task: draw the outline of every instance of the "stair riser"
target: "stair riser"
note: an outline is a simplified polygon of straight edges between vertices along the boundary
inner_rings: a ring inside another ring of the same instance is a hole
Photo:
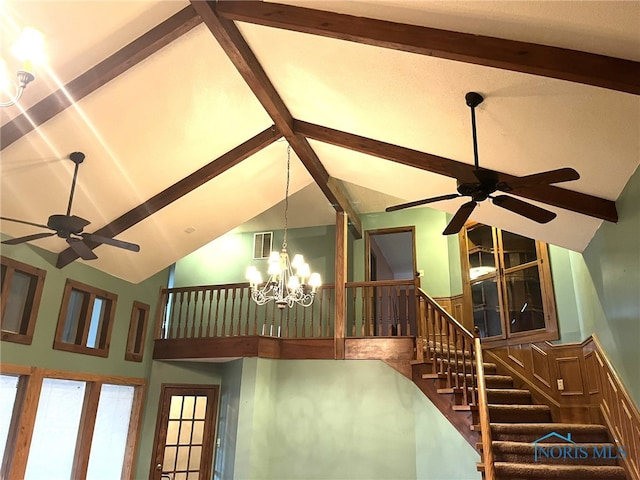
[[[512,404],[520,405],[531,404],[532,399],[530,393],[520,393],[514,394],[507,392],[487,392],[487,399],[488,403],[493,404]]]
[[[548,410],[543,410],[539,411],[535,410],[520,410],[516,409],[508,410],[497,410],[490,407],[489,412],[490,421],[494,423],[546,423],[552,421],[551,415]]]
[[[516,433],[499,433],[501,434],[492,433],[492,441],[507,441],[528,443],[532,443],[542,436],[544,436],[537,433],[524,434]],[[585,434],[581,435],[577,434],[572,434],[572,440],[582,443],[601,443],[609,441],[607,434],[602,435],[598,434]]]
[[[598,473],[588,470],[589,466],[582,467],[578,466],[574,466],[575,470],[564,469],[561,471],[555,471],[551,469],[537,471],[524,468],[515,470],[507,467],[505,468],[500,465],[495,465],[496,480],[531,479],[541,479],[545,480],[560,479],[564,480],[568,479],[583,480],[626,480],[626,475],[624,469],[613,467],[604,467],[608,471]],[[591,466],[595,469],[598,466]]]
[[[494,450],[494,455],[495,461],[501,462],[522,463],[536,463],[548,465],[582,465],[605,466],[617,466],[617,459],[594,458],[591,454],[585,458],[569,458],[573,456],[581,457],[579,453],[571,452],[564,456],[558,451],[552,452],[550,458],[538,451],[538,458],[537,462],[533,451],[526,453],[498,452]],[[553,458],[553,456],[559,457],[561,458]]]

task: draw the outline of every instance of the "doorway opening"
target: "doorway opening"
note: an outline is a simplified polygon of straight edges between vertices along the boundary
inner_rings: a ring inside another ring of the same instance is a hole
[[[368,331],[373,335],[380,336],[415,335],[416,299],[415,290],[419,285],[419,279],[416,273],[415,227],[409,226],[387,229],[372,230],[365,232],[365,281],[376,282],[369,293]]]

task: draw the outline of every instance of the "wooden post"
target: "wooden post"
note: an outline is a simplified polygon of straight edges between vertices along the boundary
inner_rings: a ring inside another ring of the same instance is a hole
[[[335,268],[335,309],[334,320],[335,318],[334,333],[335,359],[345,359],[345,317],[346,293],[345,288],[347,272],[347,214],[344,212],[336,212],[336,239]]]

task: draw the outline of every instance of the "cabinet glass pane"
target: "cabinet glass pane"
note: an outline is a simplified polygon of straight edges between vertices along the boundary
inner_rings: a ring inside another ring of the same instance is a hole
[[[134,395],[134,387],[122,385],[103,384],[101,388],[86,478],[90,480],[107,480],[120,478],[122,473]]]
[[[28,458],[25,480],[57,479],[70,479],[71,475],[80,419],[85,393],[85,382],[45,378],[43,382],[36,417],[32,440]]]
[[[479,225],[467,230],[469,268],[470,279],[473,280],[487,274],[494,273],[496,270],[492,232],[491,226]]]
[[[510,273],[505,276],[507,293],[507,298],[509,321],[509,328],[511,333],[531,330],[540,329],[545,327],[545,322],[539,276],[538,267],[534,266],[515,272]]]
[[[502,236],[503,247],[504,265],[506,269],[531,262],[537,260],[537,256],[535,240],[520,236],[509,232],[503,231]]]
[[[498,294],[498,288],[496,278],[492,278],[477,282],[471,284],[473,304],[474,325],[479,328],[481,337],[486,337],[500,335],[502,334],[502,328],[500,316],[500,310]]]

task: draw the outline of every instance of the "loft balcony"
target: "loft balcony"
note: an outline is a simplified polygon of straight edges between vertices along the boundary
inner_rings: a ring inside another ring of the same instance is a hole
[[[310,307],[297,306],[280,309],[272,302],[261,306],[252,301],[248,283],[171,288],[161,290],[156,321],[154,359],[212,359],[221,360],[255,356],[267,358],[300,359],[378,359],[409,364],[416,356],[418,293],[413,280],[390,280],[392,281],[350,282],[345,284],[343,316],[336,322],[336,290],[334,285],[324,285],[318,289],[314,302]]]

